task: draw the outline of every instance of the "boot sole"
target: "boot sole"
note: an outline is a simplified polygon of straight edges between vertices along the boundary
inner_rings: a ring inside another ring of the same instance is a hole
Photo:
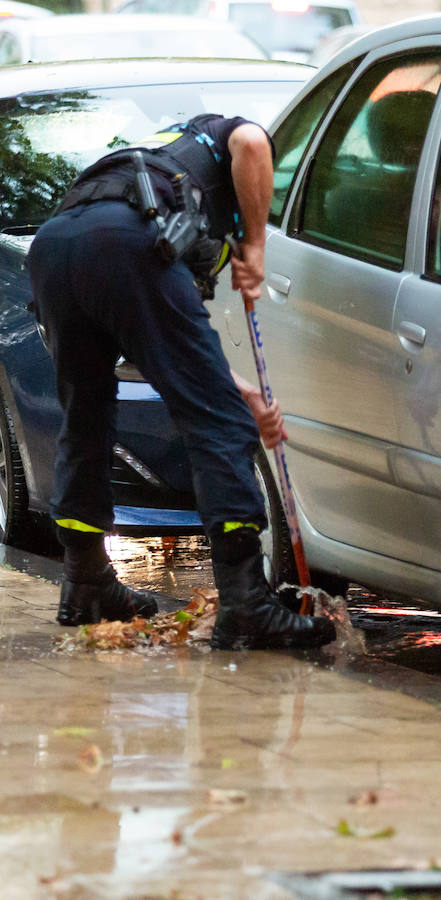
[[[216,650],[224,650],[237,651],[244,650],[285,649],[315,649],[330,643],[336,639],[336,633],[333,625],[329,622],[329,629],[327,635],[320,634],[299,636],[295,638],[264,639],[254,638],[246,635],[240,636],[230,637],[215,628],[210,643],[211,649]]]

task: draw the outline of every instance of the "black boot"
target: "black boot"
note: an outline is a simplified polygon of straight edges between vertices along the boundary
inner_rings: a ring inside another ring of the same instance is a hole
[[[305,648],[317,647],[332,642],[336,637],[334,625],[328,618],[301,615],[291,612],[279,603],[277,596],[270,589],[264,575],[261,547],[258,533],[252,529],[244,527],[212,539],[212,559],[216,585],[219,591],[219,609],[212,635],[211,644],[212,649],[258,649],[282,647]]]
[[[136,615],[149,618],[158,611],[157,600],[171,600],[170,596],[157,592],[147,591],[138,592],[127,587],[118,580],[105,550],[103,533],[83,532],[57,527],[57,537],[65,547],[64,568],[64,578],[57,617],[57,621],[64,626],[76,626],[82,624],[97,624],[102,619],[128,621]]]

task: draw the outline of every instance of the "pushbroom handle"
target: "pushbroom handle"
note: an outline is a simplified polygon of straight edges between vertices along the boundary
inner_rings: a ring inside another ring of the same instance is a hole
[[[283,443],[281,440],[274,450],[281,490],[282,503],[290,534],[291,542],[301,588],[311,586],[310,575],[305,555],[292,488],[290,481]],[[263,345],[259,325],[254,306],[254,301],[244,300],[244,304],[247,322],[261,393],[266,406],[270,407],[273,401],[273,397],[263,351]],[[303,593],[300,611],[302,615],[310,612],[312,607],[312,597],[307,593]],[[236,241],[228,236],[227,240],[234,254],[240,258],[240,248]]]

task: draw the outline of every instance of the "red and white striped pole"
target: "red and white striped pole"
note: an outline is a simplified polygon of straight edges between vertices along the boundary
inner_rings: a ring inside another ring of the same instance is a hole
[[[289,531],[300,584],[301,587],[307,587],[311,585],[310,575],[305,555],[292,488],[290,481],[284,448],[282,440],[274,449],[276,464],[280,483],[282,503]],[[262,396],[267,407],[271,406],[273,397],[264,356],[262,339],[253,301],[244,301],[247,323]],[[312,598],[306,591],[302,597],[300,612],[303,614],[310,613],[312,608]],[[229,237],[228,242],[236,256],[240,256],[240,248],[235,240]]]

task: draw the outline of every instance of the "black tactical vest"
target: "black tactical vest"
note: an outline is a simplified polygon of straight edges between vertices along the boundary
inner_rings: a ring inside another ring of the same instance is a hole
[[[170,179],[183,172],[189,175],[192,185],[201,191],[201,211],[207,215],[210,225],[210,237],[222,240],[229,233],[240,237],[240,215],[230,171],[225,159],[221,158],[212,140],[204,131],[204,124],[217,117],[212,115],[200,115],[183,124],[174,125],[153,136],[155,141],[163,135],[168,137],[167,143],[149,150],[142,145],[117,151],[103,157],[83,171],[66,194],[54,215],[83,203],[89,203],[101,200],[123,200],[136,208],[138,204],[134,184],[134,170],[131,163],[131,154],[135,148],[141,151],[148,169]]]

